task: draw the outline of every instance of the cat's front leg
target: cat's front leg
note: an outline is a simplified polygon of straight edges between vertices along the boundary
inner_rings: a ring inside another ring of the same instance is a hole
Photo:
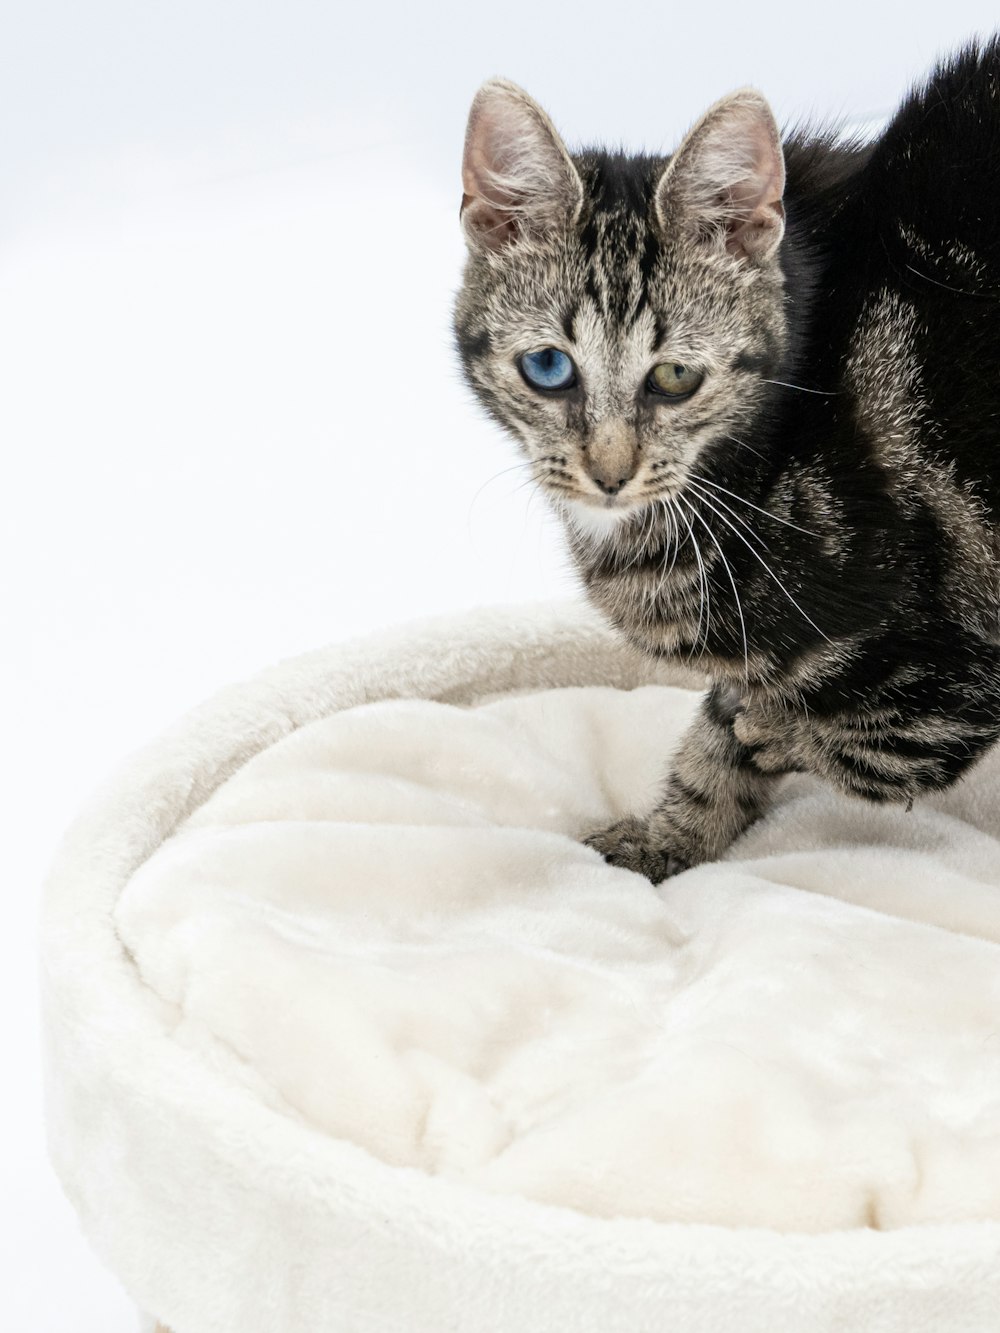
[[[777,775],[760,771],[749,749],[735,737],[732,724],[739,711],[739,701],[727,688],[716,686],[710,691],[682,741],[659,803],[649,815],[627,817],[583,839],[611,863],[638,872],[656,883],[687,868],[717,857],[765,810]]]

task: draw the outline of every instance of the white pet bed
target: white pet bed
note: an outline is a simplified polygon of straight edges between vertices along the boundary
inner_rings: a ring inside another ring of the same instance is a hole
[[[803,776],[785,781],[776,809],[718,862],[654,888],[579,845],[576,835],[648,802],[696,699],[697,678],[636,659],[580,607],[480,612],[310,654],[221,693],[137,757],[68,834],[48,886],[42,942],[51,1157],[91,1241],[143,1308],[178,1333],[782,1333],[998,1330],[1000,1303],[1000,756],[991,755],[962,786],[907,813],[843,799]]]

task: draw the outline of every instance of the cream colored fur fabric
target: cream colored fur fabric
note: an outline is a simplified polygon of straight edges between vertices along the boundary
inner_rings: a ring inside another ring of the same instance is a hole
[[[489,612],[309,656],[222,695],[149,751],[71,834],[50,886],[44,935],[52,1155],[94,1241],[143,1305],[184,1333],[320,1330],[381,1333],[715,1330],[997,1330],[1000,1317],[1000,756],[993,755],[960,787],[907,813],[866,807],[802,777],[786,780],[774,811],[718,862],[654,888],[579,845],[579,833],[648,802],[697,696],[682,679],[635,660],[579,609]]]

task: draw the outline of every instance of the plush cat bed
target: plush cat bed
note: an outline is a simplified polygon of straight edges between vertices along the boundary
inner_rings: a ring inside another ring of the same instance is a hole
[[[697,677],[637,659],[579,607],[480,612],[310,654],[223,692],[142,753],[69,832],[48,885],[42,939],[51,1157],[93,1244],[141,1305],[178,1333],[444,1333],[566,1333],[996,1330],[1000,1293],[1000,759],[992,754],[961,786],[906,813],[844,799],[803,776],[785,781],[775,810],[717,862],[659,886],[607,865],[575,836],[647,802],[696,700]]]

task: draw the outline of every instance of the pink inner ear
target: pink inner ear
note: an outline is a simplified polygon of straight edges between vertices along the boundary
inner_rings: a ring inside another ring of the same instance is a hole
[[[485,105],[475,107],[468,126],[462,172],[464,190],[461,213],[464,222],[489,248],[498,248],[513,239],[518,231],[516,210],[519,202],[514,192],[503,179],[511,174],[511,138],[517,129],[502,99],[492,98]]]
[[[739,117],[738,125],[747,159],[747,173],[726,191],[725,207],[729,214],[726,225],[726,249],[731,254],[748,257],[758,254],[779,243],[783,231],[784,211],[782,200],[785,176],[783,158],[775,127],[768,111],[764,117],[758,112],[747,118]]]
[[[681,220],[698,236],[710,244],[723,245],[730,255],[759,262],[770,259],[780,243],[784,228],[782,197],[784,186],[784,162],[777,125],[765,99],[750,88],[728,96],[710,109],[681,145],[664,174],[658,190],[657,210],[668,227]]]
[[[570,159],[543,111],[516,86],[497,80],[484,85],[474,101],[467,130],[463,163],[463,223],[469,240],[494,250],[526,232],[543,232],[562,223],[578,206],[583,192]]]
[[[514,239],[518,232],[517,218],[516,213],[501,210],[482,198],[463,193],[460,215],[468,226],[472,227],[487,245],[499,247]]]
[[[501,179],[507,172],[504,149],[504,130],[495,117],[494,108],[490,107],[470,120],[462,171],[464,193],[461,214],[467,226],[471,226],[488,246],[497,247],[507,243],[517,234],[516,212],[518,201],[514,193]]]
[[[782,196],[783,176],[772,173],[761,188],[753,188],[757,183],[753,181],[743,182],[730,194],[728,205],[731,214],[726,226],[726,249],[731,254],[750,257],[780,239],[785,217]]]

